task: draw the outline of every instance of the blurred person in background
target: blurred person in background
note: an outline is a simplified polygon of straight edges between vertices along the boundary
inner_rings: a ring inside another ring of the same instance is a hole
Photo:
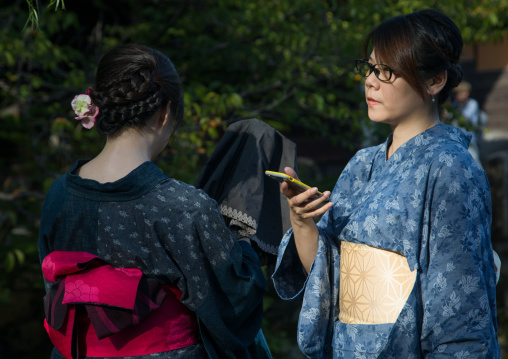
[[[471,83],[463,80],[452,92],[452,99],[451,103],[452,107],[459,111],[462,116],[464,117],[467,122],[464,126],[457,125],[458,127],[462,127],[467,130],[473,135],[469,149],[470,153],[478,164],[481,165],[480,156],[480,151],[482,136],[487,125],[488,115],[481,109],[478,101],[471,97],[472,87]]]

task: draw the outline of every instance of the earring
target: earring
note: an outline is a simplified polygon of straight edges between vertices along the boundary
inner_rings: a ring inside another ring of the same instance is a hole
[[[432,102],[435,103],[435,98],[433,93],[432,96]]]

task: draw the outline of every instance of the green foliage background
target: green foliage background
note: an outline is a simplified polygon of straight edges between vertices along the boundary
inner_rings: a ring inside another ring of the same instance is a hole
[[[360,146],[363,126],[370,126],[365,116],[361,79],[353,73],[353,60],[359,56],[358,46],[364,32],[389,16],[429,7],[437,8],[452,16],[461,29],[466,43],[499,40],[506,32],[508,21],[508,0],[424,1],[394,0],[199,0],[148,1],[118,0],[61,1],[13,0],[0,6],[0,205],[0,339],[0,358],[42,358],[41,352],[50,348],[42,332],[42,285],[37,248],[38,220],[44,195],[54,179],[66,171],[77,158],[86,158],[98,153],[104,142],[94,130],[86,131],[74,119],[69,103],[76,94],[83,93],[93,82],[95,67],[102,54],[118,43],[137,42],[159,49],[171,58],[181,73],[185,91],[185,122],[157,163],[169,176],[192,183],[227,125],[239,119],[255,117],[265,121],[288,136],[328,137],[337,144],[337,151],[355,149]],[[290,329],[298,306],[288,304],[280,309],[288,319],[288,327],[267,315],[265,330],[275,357],[291,357],[297,333]],[[279,308],[273,293],[267,293],[267,314],[272,306]],[[387,129],[375,127],[374,131],[383,139]],[[38,324],[27,324],[24,318],[29,314]]]

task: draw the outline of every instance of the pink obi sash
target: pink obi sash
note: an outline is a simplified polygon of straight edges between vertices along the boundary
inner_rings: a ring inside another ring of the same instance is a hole
[[[46,317],[44,325],[52,342],[60,353],[67,359],[73,359],[79,356],[98,357],[115,357],[136,356],[169,351],[199,343],[198,326],[194,313],[180,302],[181,292],[176,287],[158,284],[156,280],[144,278],[140,269],[132,268],[115,268],[97,256],[84,252],[54,251],[44,258],[42,265],[44,277],[53,284],[44,299]]]

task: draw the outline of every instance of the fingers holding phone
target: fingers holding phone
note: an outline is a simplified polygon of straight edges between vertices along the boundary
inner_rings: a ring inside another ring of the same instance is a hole
[[[298,176],[296,172],[290,167],[285,167],[284,170],[286,174],[294,178],[298,179]]]
[[[281,193],[283,193],[289,199],[309,189],[310,189],[310,187],[306,188],[299,186],[295,185],[295,181],[290,180],[294,179],[299,182],[299,179],[297,174],[293,169],[289,167],[285,167],[284,170],[286,174],[290,177],[289,180],[285,180],[281,182]]]
[[[298,215],[301,218],[309,218],[319,216],[329,210],[334,205],[329,200],[330,192],[326,191],[322,193],[317,190],[317,188],[308,186],[299,180],[295,171],[291,167],[287,167],[284,169],[286,173],[265,171],[265,174],[271,178],[277,180],[281,183],[280,191],[287,197],[290,208],[293,213]]]
[[[329,210],[333,205],[333,203],[329,201],[330,192],[328,191],[318,194],[317,188],[314,187],[291,198],[288,197],[288,202],[291,210],[302,219],[310,218],[320,216]]]

